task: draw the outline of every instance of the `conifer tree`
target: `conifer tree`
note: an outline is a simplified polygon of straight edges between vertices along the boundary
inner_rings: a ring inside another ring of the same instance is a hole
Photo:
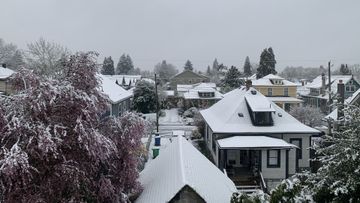
[[[259,66],[257,70],[257,78],[261,78],[269,74],[277,74],[277,73],[275,69],[276,59],[275,61],[275,56],[271,47],[270,48],[264,49],[262,53],[261,53]]]
[[[184,67],[184,70],[188,70],[193,71],[193,66],[190,60],[187,60]]]
[[[219,71],[219,64],[216,58],[215,59],[213,63],[212,70],[215,72]]]
[[[211,72],[210,66],[208,66],[207,69],[206,74],[207,76],[211,76],[212,75]]]
[[[249,57],[247,56],[245,60],[244,67],[244,75],[247,77],[251,76],[252,74],[251,66]]]
[[[224,86],[226,86],[232,88],[236,88],[240,86],[241,85],[241,81],[240,78],[241,74],[239,70],[234,66],[231,66],[231,67],[228,71],[225,76],[224,82]]]
[[[101,71],[101,74],[106,75],[114,75],[115,73],[114,67],[114,63],[110,55],[109,57],[105,57]]]
[[[123,54],[120,58],[116,68],[116,74],[132,74],[130,73],[134,72],[134,66],[131,57],[128,55]]]
[[[346,66],[345,64],[341,64],[340,71],[341,74],[344,75],[351,75],[351,72],[346,63]]]

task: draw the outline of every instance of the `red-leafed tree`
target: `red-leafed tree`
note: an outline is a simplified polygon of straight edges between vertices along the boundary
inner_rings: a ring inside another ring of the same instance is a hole
[[[137,178],[138,154],[142,147],[140,139],[145,131],[145,122],[140,118],[130,113],[120,118],[109,117],[105,118],[100,117],[107,108],[107,97],[99,91],[100,81],[96,78],[97,70],[95,61],[96,53],[77,53],[64,62],[64,68],[61,78],[51,80],[38,77],[30,71],[22,70],[13,76],[11,81],[17,93],[8,97],[3,97],[0,102],[0,202],[125,202],[130,194],[136,193],[140,188]]]

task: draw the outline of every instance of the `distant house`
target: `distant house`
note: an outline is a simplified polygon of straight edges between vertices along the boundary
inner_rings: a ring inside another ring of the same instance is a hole
[[[10,86],[9,80],[10,76],[15,73],[13,70],[6,68],[6,66],[7,65],[3,64],[2,65],[0,68],[0,93],[3,94],[10,94],[12,91],[11,84]]]
[[[183,99],[184,100],[184,104],[186,109],[191,107],[204,108],[210,107],[212,105],[223,98],[223,95],[218,91],[215,83],[197,83],[199,84],[187,85],[177,85],[177,90],[176,88],[177,96]]]
[[[139,180],[143,188],[143,190],[139,197],[135,200],[135,203],[163,203],[167,202],[172,203],[184,202],[205,203],[216,203],[229,202],[233,193],[237,191],[233,182],[202,154],[190,143],[182,136],[178,136],[169,144],[165,148],[161,150],[159,156],[150,162],[140,174]]]
[[[345,99],[349,97],[360,88],[360,84],[354,79],[352,75],[331,75],[331,83],[329,84],[328,76],[322,74],[314,79],[313,82],[309,83],[304,86],[308,89],[308,93],[304,91],[304,93],[300,95],[303,100],[305,105],[308,105],[319,108],[324,112],[328,112],[329,108],[328,102],[329,98],[329,87],[331,87],[331,94],[332,99],[335,99],[337,91],[337,85],[341,79],[345,86],[345,94],[344,92]]]
[[[171,78],[170,77],[170,81],[169,85],[170,89],[175,90],[177,86],[177,85],[181,84],[185,85],[186,84],[190,85],[193,84],[205,82],[210,82],[210,80],[209,78],[205,76],[194,72],[189,70],[184,70],[183,72],[179,73]]]
[[[112,80],[107,77],[108,76],[101,75],[99,74],[98,76],[101,81],[100,90],[102,91],[109,97],[110,103],[109,112],[108,110],[107,115],[120,116],[125,112],[130,110],[132,93],[126,90]]]
[[[238,88],[224,95],[224,98],[209,108],[200,112],[204,119],[206,124],[205,129],[205,140],[218,168],[223,171],[226,172],[240,190],[247,188],[260,189],[266,190],[275,186],[283,180],[304,169],[310,169],[310,155],[309,148],[311,145],[311,137],[319,135],[319,131],[303,124],[290,115],[283,109],[267,98],[254,88],[248,86]]]
[[[297,86],[296,84],[285,79],[279,76],[271,74],[264,76],[263,78],[252,80],[252,86],[263,94],[276,104],[287,111],[289,111],[291,107],[301,106],[300,105],[302,101],[302,100],[298,99],[297,96]]]

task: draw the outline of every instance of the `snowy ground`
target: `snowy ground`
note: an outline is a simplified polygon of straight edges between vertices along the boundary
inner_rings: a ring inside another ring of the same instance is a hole
[[[174,109],[164,110],[166,115],[164,117],[160,117],[159,120],[159,131],[161,132],[165,132],[169,131],[178,130],[185,131],[185,135],[190,135],[192,131],[192,130],[196,128],[195,126],[189,126],[185,124],[182,120],[181,116],[178,115],[178,111],[176,108],[172,108]]]
[[[166,124],[182,124],[181,118],[178,114],[178,110],[175,108],[168,110],[164,110],[166,114],[164,117],[160,117],[159,119],[159,123],[163,125]]]

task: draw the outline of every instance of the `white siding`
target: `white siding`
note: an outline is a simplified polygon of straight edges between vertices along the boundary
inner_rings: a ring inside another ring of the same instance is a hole
[[[288,142],[290,143],[290,139],[293,138],[300,138],[302,141],[302,157],[303,158],[299,159],[299,168],[305,168],[310,167],[310,150],[309,148],[311,143],[309,143],[309,140],[311,135],[309,134],[285,134],[283,139]],[[289,158],[293,160],[291,161],[295,161],[295,150],[292,150],[289,154]]]
[[[261,156],[262,163],[261,164],[261,169],[264,179],[285,179],[286,173],[286,149],[280,150],[280,168],[268,168],[267,165],[267,150],[265,149],[262,150],[261,151],[262,155]]]

